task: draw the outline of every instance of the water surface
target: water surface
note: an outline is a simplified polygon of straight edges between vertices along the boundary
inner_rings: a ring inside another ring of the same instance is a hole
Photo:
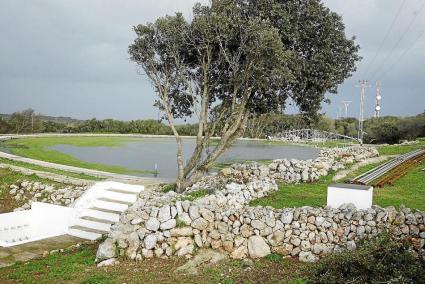
[[[61,144],[50,147],[49,148],[72,156],[80,160],[92,163],[97,163],[125,167],[132,170],[153,171],[156,167],[158,171],[158,177],[167,178],[174,178],[177,174],[176,151],[176,143],[174,138],[140,138],[117,147],[80,147]],[[255,141],[239,140],[219,158],[218,163],[251,160],[269,160],[281,158],[312,159],[316,158],[320,152],[316,148],[301,146],[279,145],[262,141]],[[188,160],[195,146],[195,139],[184,139],[184,157]],[[140,173],[139,176],[154,176],[150,173]]]

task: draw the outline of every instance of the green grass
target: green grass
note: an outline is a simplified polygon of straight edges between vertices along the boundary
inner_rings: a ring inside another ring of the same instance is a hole
[[[418,143],[417,144],[395,145],[390,145],[378,146],[377,148],[381,156],[382,155],[398,155],[410,152],[418,149],[425,148],[425,138],[424,138],[417,139]]]
[[[295,207],[310,206],[322,206],[326,204],[326,193],[327,187],[332,181],[332,175],[328,175],[328,176],[320,178],[318,182],[312,183],[288,184],[281,183],[277,192],[272,193],[266,197],[254,200],[250,202],[250,206],[271,206],[275,208]]]
[[[17,201],[9,194],[10,189],[9,186],[23,180],[30,181],[35,181],[47,184],[53,185],[57,188],[63,185],[62,184],[52,181],[45,179],[40,178],[35,175],[24,175],[20,173],[14,172],[8,169],[0,168],[0,213],[11,212],[13,209],[23,205],[24,201],[23,200]]]
[[[65,176],[70,177],[81,179],[97,181],[104,180],[103,178],[100,178],[81,173],[74,173],[56,169],[44,167],[37,165],[35,165],[18,161],[15,161],[3,158],[0,158],[0,163],[21,167],[33,170],[53,173]]]
[[[26,175],[12,171],[8,169],[6,169],[0,168],[0,188],[3,187],[8,186],[17,182],[18,180],[37,181],[42,183],[55,185],[58,186],[62,184],[47,179],[43,179],[33,174],[34,175]]]
[[[254,260],[248,271],[245,262],[238,260],[225,260],[216,264],[201,266],[197,275],[184,274],[175,272],[176,268],[184,264],[187,259],[174,257],[166,260],[157,258],[147,259],[137,262],[120,259],[122,263],[111,267],[97,268],[95,264],[96,245],[84,245],[77,249],[67,250],[63,253],[50,254],[46,258],[32,260],[26,263],[17,263],[10,267],[0,268],[0,283],[80,283],[91,284],[128,283],[302,283],[299,277],[304,277],[310,264],[301,263],[288,259],[279,258],[275,255],[267,259]]]
[[[274,161],[272,160],[265,159],[263,160],[228,160],[224,162],[220,163],[215,163],[212,168],[214,170],[222,170],[222,169],[230,167],[232,164],[239,163],[249,163],[256,162],[260,164],[267,165],[268,165]]]
[[[171,184],[167,184],[163,185],[163,189],[162,187],[164,193],[170,192],[171,191],[175,191],[176,189],[176,183],[169,183]]]
[[[81,246],[76,252],[58,253],[51,254],[45,258],[31,261],[27,263],[17,263],[10,268],[4,277],[6,279],[13,280],[19,283],[59,283],[73,280],[74,274],[84,270],[85,267],[95,266],[95,256],[93,248],[85,246]],[[97,273],[92,275],[87,275],[87,277],[83,279],[82,283],[113,283],[113,277],[103,277]],[[110,282],[104,282],[104,280],[108,280]]]
[[[209,194],[208,190],[204,189],[198,189],[200,190],[190,192],[183,195],[181,199],[182,200],[194,201],[195,199],[203,197]]]
[[[283,256],[275,253],[270,253],[272,254],[267,255],[265,258],[270,261],[273,262],[282,262],[283,260]]]
[[[9,149],[12,154],[39,160],[66,165],[103,171],[121,174],[150,174],[155,172],[151,170],[134,170],[119,166],[108,165],[96,163],[91,163],[82,161],[71,156],[48,148],[52,146],[61,144],[70,145],[78,147],[118,147],[126,143],[136,141],[135,138],[113,137],[41,137],[37,138],[25,138],[8,140],[2,144]]]
[[[279,190],[266,197],[251,201],[250,205],[255,206],[271,206],[275,208],[310,206],[322,206],[326,205],[327,186],[332,183],[333,173],[325,177],[321,177],[319,181],[315,183],[285,184],[279,184]],[[425,211],[425,173],[421,170],[425,168],[425,163],[422,163],[400,179],[395,182],[394,186],[386,186],[382,188],[375,188],[374,191],[373,203],[382,207],[393,206],[398,207],[403,204],[407,207]],[[365,172],[377,166],[379,164],[371,164],[365,166],[350,174],[347,178],[353,177]]]

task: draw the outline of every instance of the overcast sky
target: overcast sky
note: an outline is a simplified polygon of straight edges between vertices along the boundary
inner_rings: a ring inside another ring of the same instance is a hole
[[[0,0],[0,113],[9,113],[31,107],[43,114],[56,116],[61,115],[84,119],[96,117],[100,119],[111,118],[128,120],[142,118],[158,118],[158,111],[152,105],[155,98],[155,93],[147,80],[136,73],[136,66],[128,60],[127,48],[134,38],[131,26],[152,21],[158,17],[180,11],[189,17],[194,3],[200,1],[184,0],[67,0]],[[352,101],[348,114],[356,117],[358,113],[359,89],[356,85],[359,79],[382,80],[382,115],[414,115],[425,111],[425,3],[421,0],[324,0],[325,5],[343,16],[348,36],[356,36],[361,48],[362,62],[358,64],[358,71],[339,88],[339,94],[330,96],[332,105],[324,105],[323,111],[334,118],[343,99]],[[372,115],[374,107],[375,82],[371,82],[366,94],[367,98],[366,116]],[[388,32],[393,21],[393,28]],[[288,112],[295,111],[289,107]]]

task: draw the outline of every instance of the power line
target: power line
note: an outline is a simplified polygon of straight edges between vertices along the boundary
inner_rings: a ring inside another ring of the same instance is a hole
[[[376,78],[379,74],[382,68],[388,60],[392,56],[394,52],[402,41],[410,29],[413,25],[417,17],[425,6],[425,1],[421,6],[418,11],[414,12],[414,16],[413,17],[406,28],[403,32],[398,40],[391,50],[387,55],[382,63],[383,64],[380,64],[375,73],[371,73],[374,75],[372,81]]]
[[[402,4],[399,7],[394,19],[393,20],[386,34],[380,44],[373,58],[367,66],[367,67],[365,72],[366,78],[368,74],[371,66],[372,66],[381,50],[383,46],[394,26],[406,2],[406,0],[403,0]]]
[[[393,67],[397,65],[404,56],[410,51],[411,51],[416,44],[422,37],[424,34],[425,36],[425,29],[421,31],[419,35],[411,45],[406,49],[405,49],[403,53],[401,53],[399,57],[395,60],[391,66],[382,73],[381,78],[382,79],[391,71]]]

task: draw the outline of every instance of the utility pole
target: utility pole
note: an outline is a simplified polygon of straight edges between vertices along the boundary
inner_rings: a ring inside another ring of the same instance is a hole
[[[360,109],[358,127],[358,142],[359,140],[360,144],[363,144],[363,137],[364,133],[363,129],[364,115],[365,95],[365,90],[367,86],[367,80],[361,80],[359,81],[360,87]]]
[[[32,112],[31,115],[31,123],[32,133],[34,133],[34,112]]]
[[[342,116],[342,106],[338,106],[337,119],[340,119]]]
[[[381,106],[382,95],[381,97],[381,84],[378,80],[376,83],[376,93],[375,110],[374,117],[377,118],[381,117],[380,116]]]
[[[345,110],[345,118],[348,118],[348,110],[349,104],[353,101],[343,101],[342,103],[344,104]]]

